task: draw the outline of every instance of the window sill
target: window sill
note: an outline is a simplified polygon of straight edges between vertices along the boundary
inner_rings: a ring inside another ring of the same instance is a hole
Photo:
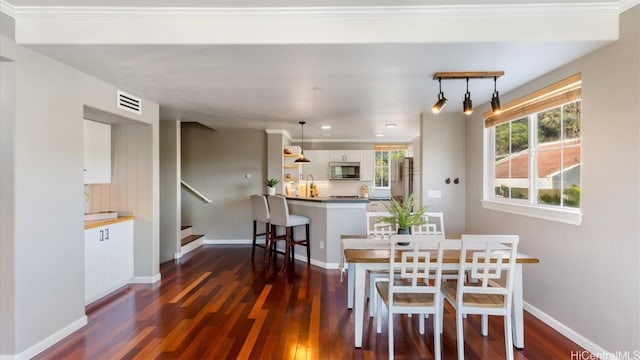
[[[580,225],[582,221],[582,212],[578,210],[557,209],[548,207],[536,206],[525,204],[515,204],[492,200],[481,200],[483,208],[492,210],[505,212],[520,215],[532,217],[558,222],[574,225]]]

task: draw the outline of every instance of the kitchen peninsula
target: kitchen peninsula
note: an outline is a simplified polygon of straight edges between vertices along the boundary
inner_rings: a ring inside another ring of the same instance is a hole
[[[368,199],[355,197],[286,197],[290,213],[309,217],[311,221],[310,229],[311,263],[317,266],[330,269],[337,269],[340,262],[341,253],[340,236],[344,234],[366,234],[365,222]],[[303,228],[296,229],[295,238],[304,238]],[[304,257],[304,249],[296,249],[296,257]]]

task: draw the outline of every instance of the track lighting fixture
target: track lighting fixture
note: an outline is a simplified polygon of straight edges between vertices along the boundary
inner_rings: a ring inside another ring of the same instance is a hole
[[[299,164],[306,164],[310,163],[310,160],[305,157],[303,147],[304,149],[304,125],[307,122],[303,121],[298,121],[301,126],[302,133],[301,140],[302,138],[301,145],[301,151],[300,155],[294,162],[294,163]]]
[[[497,78],[498,77],[494,76],[494,91],[492,95],[491,104],[492,109],[493,113],[497,114],[501,112],[501,107],[500,103],[499,94],[497,90]]]
[[[464,95],[463,106],[463,112],[469,116],[473,111],[473,107],[469,89],[469,79],[493,78],[494,82],[494,91],[491,100],[492,111],[498,114],[501,110],[499,96],[497,89],[497,78],[505,74],[503,71],[481,71],[479,72],[438,72],[433,75],[433,79],[439,81],[439,90],[437,102],[433,105],[432,109],[433,113],[438,113],[443,109],[447,102],[442,91],[442,79],[466,79],[466,91]]]
[[[468,89],[469,78],[466,78],[466,92],[464,96],[463,105],[463,111],[466,115],[470,115],[473,111],[472,101],[470,97],[470,93]]]
[[[444,96],[441,85],[441,79],[438,79],[439,83],[439,88],[438,99],[436,103],[432,106],[432,112],[435,114],[439,113],[442,109],[446,106],[447,100]]]

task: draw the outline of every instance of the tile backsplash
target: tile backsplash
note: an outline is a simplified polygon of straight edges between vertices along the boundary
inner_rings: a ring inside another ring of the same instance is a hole
[[[314,183],[318,188],[318,195],[322,197],[327,196],[360,196],[360,189],[362,185],[367,185],[369,188],[369,198],[383,198],[390,197],[390,189],[373,189],[373,185],[371,181],[336,180],[332,181],[324,180],[326,181],[314,181]],[[300,181],[296,183],[291,183],[292,188],[296,186],[305,185],[305,181]]]

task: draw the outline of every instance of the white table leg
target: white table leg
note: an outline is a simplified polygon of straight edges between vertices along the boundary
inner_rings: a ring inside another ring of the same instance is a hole
[[[352,264],[348,264],[348,305],[348,309],[353,309],[354,295],[354,284],[355,272],[354,265]]]
[[[516,264],[514,274],[512,314],[513,342],[515,347],[519,349],[524,349],[524,338],[523,315],[523,283],[522,264]]]
[[[355,325],[355,336],[354,340],[356,348],[361,348],[362,345],[364,314],[364,304],[366,295],[365,292],[366,268],[363,264],[354,264],[355,279],[355,303],[354,307]]]

